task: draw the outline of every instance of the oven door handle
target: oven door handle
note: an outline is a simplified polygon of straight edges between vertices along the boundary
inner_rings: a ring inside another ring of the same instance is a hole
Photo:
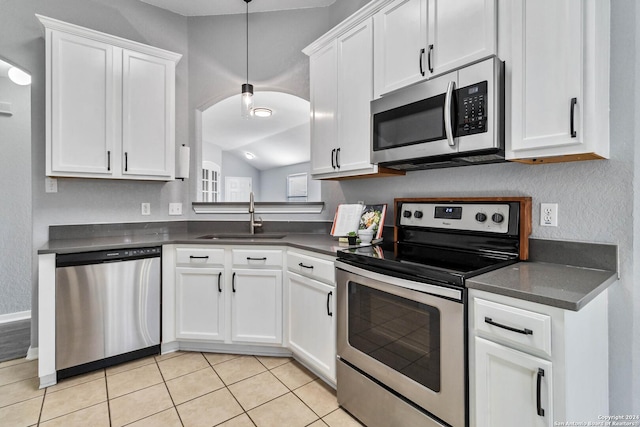
[[[450,147],[455,147],[455,142],[453,132],[453,123],[452,104],[453,92],[455,88],[455,82],[451,81],[448,84],[445,100],[444,110],[445,132],[446,138]]]
[[[351,265],[337,260],[335,263],[335,267],[349,273],[353,274],[379,282],[397,286],[401,288],[422,292],[432,296],[455,300],[457,302],[462,302],[463,298],[462,290],[421,282],[416,282],[375,272]]]

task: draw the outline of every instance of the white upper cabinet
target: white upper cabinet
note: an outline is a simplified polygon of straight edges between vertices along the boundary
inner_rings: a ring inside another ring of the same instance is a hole
[[[51,46],[47,48],[47,87],[47,175],[54,175],[58,173],[72,173],[111,176],[113,167],[114,140],[117,130],[114,125],[117,112],[115,107],[116,87],[114,67],[114,46],[62,32],[52,32],[49,39]]]
[[[370,119],[370,103],[372,99],[373,81],[372,64],[373,60],[372,41],[372,20],[368,19],[337,39],[338,63],[338,114],[339,150],[337,154],[337,164],[340,172],[353,171],[371,172],[375,167],[371,165],[370,158],[371,128]]]
[[[601,0],[541,0],[531,1],[519,0],[511,3],[511,57],[506,66],[511,68],[511,138],[507,138],[506,159],[536,163],[605,158],[609,156],[609,2]]]
[[[373,2],[372,6],[366,6],[353,17],[345,21],[306,48],[303,52],[310,56],[311,132],[311,153],[312,175],[314,179],[340,179],[352,177],[391,175],[398,175],[404,173],[380,168],[370,162],[371,129],[370,114],[370,103],[373,98],[373,28],[372,13],[367,7],[374,7],[377,3]]]
[[[374,15],[374,93],[376,98],[416,82],[448,72],[496,54],[497,44],[497,6],[495,0],[395,0],[384,7]]]
[[[337,120],[337,43],[335,40],[319,50],[310,57],[311,105],[311,118],[310,122],[311,134],[311,166],[313,174],[323,174],[335,172],[335,159],[338,143]]]
[[[427,53],[432,56],[427,58],[427,62],[431,61],[431,66],[428,71],[432,76],[439,75],[478,61],[495,54],[497,47],[497,9],[496,0],[429,0],[428,16],[429,20],[429,29]]]
[[[174,101],[175,62],[135,51],[123,50],[122,83],[123,87],[122,112],[122,142],[125,164],[122,174],[132,176],[152,176],[173,178],[175,152],[174,145]]]
[[[175,159],[175,67],[181,55],[41,16],[37,16],[45,27],[46,51],[46,176],[124,179],[174,180]]]
[[[384,94],[406,86],[424,79],[427,74],[427,36],[427,0],[395,0],[374,15],[374,58],[375,80],[374,92],[376,99]]]

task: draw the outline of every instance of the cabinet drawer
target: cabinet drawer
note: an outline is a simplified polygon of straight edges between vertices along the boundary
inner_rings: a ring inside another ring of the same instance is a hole
[[[194,265],[198,264],[213,265],[224,265],[224,249],[202,248],[176,248],[176,264],[187,264]]]
[[[316,279],[323,282],[332,284],[335,283],[335,268],[333,262],[297,253],[293,253],[289,252],[287,260],[288,270],[306,276]]]
[[[282,267],[283,259],[282,250],[249,250],[233,249],[232,254],[233,266],[243,266],[256,267],[273,266]]]
[[[551,357],[551,320],[550,316],[481,299],[473,298],[474,312],[474,328],[481,335],[499,341],[516,344],[517,346],[540,351]]]

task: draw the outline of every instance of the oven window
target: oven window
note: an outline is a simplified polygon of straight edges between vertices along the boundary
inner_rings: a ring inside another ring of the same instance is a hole
[[[348,341],[351,346],[434,391],[440,392],[441,365],[440,360],[440,313],[437,308],[364,286],[350,281],[348,291]]]
[[[374,151],[382,150],[425,142],[441,140],[446,138],[444,127],[444,106],[445,94],[437,96],[376,114],[373,119],[373,147]]]

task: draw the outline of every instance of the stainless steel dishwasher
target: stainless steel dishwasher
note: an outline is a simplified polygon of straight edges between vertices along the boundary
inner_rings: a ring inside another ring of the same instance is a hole
[[[63,254],[56,257],[56,364],[57,378],[60,379],[160,352],[160,326],[161,280],[160,247],[143,248]]]

